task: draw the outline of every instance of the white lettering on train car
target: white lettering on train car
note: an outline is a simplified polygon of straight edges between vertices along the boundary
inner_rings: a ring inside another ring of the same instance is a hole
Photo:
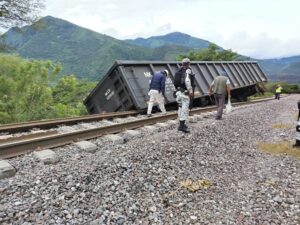
[[[114,91],[113,91],[105,98],[108,100],[114,95]]]
[[[105,93],[105,96],[107,96],[111,91],[109,88]]]

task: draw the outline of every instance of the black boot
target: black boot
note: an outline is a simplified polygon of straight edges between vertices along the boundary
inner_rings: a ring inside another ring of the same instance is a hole
[[[187,126],[185,125],[185,121],[180,121],[180,124],[178,128],[178,131],[181,131],[185,133],[190,133],[190,131],[189,131]]]
[[[189,129],[187,125],[185,124],[185,120],[183,125],[184,129],[188,129],[187,130]]]

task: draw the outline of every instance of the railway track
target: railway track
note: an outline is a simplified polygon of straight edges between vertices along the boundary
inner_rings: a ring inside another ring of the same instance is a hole
[[[47,120],[35,121],[20,123],[14,123],[0,126],[0,133],[10,133],[25,132],[29,130],[34,128],[47,129],[56,127],[60,125],[73,125],[82,122],[90,122],[102,120],[106,119],[109,120],[115,118],[130,116],[134,116],[140,113],[137,111],[127,111],[125,112],[116,112],[103,114],[99,114],[80,117],[76,117],[60,119]]]
[[[119,133],[125,130],[138,128],[144,126],[175,119],[177,118],[177,112],[171,112],[164,115],[160,115],[148,118],[145,118],[132,121],[95,128],[71,132],[62,134],[52,133],[49,134],[45,133],[44,135],[31,138],[30,137],[13,141],[13,139],[9,141],[0,143],[0,159],[12,158],[20,155],[28,153],[35,150],[41,150],[43,149],[57,147],[69,144],[79,140],[86,140],[95,138],[103,136],[108,134],[112,134]],[[193,109],[190,113],[191,116],[202,113],[214,111],[216,108],[214,105],[209,107]],[[233,106],[239,106],[253,104],[273,100],[273,98],[269,98],[267,99],[261,99],[249,102],[234,103]],[[127,116],[132,114],[127,112]],[[121,114],[123,117],[126,113]]]

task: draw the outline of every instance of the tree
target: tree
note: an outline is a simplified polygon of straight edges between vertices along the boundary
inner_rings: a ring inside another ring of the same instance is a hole
[[[41,119],[47,118],[53,101],[52,90],[50,84],[61,70],[60,64],[53,64],[49,61],[34,61],[26,60],[16,56],[10,55],[0,55],[0,123],[16,122]]]
[[[96,82],[77,80],[75,75],[63,76],[58,80],[55,79],[62,69],[60,64],[54,64],[50,61],[38,60],[28,60],[17,56],[0,54],[0,124],[5,123],[17,122],[53,118],[59,118],[83,115],[87,114],[83,101],[88,94],[95,86]]]
[[[207,49],[203,49],[199,51],[195,52],[191,52],[187,55],[180,55],[178,58],[178,60],[180,60],[186,57],[187,57],[191,60],[195,61],[199,60],[200,61],[231,61],[236,60],[239,56],[237,53],[233,52],[230,50],[220,50],[217,45],[211,43]]]
[[[82,115],[87,113],[85,106],[83,105],[83,101],[90,91],[94,88],[96,84],[95,82],[91,82],[79,80],[73,75],[63,76],[53,88],[53,97],[55,109],[54,112],[56,113],[53,117],[58,117],[71,116]]]
[[[0,27],[4,28],[8,28],[12,26],[21,26],[27,24],[33,23],[34,22],[38,19],[38,14],[40,10],[44,8],[44,0],[0,0]]]

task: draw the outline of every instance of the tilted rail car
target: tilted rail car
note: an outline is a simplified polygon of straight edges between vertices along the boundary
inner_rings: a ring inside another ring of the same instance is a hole
[[[156,71],[168,69],[169,73],[166,82],[165,103],[167,108],[175,106],[175,99],[173,93],[175,89],[173,83],[175,73],[182,64],[176,61],[116,61],[114,64],[87,97],[84,102],[89,114],[133,110],[139,110],[143,111],[147,108],[149,85],[152,74]],[[231,85],[231,95],[233,99],[243,100],[257,92],[257,85],[267,81],[267,77],[256,62],[252,61],[191,61],[191,67],[196,81],[194,106],[205,106],[211,104],[211,99],[207,93],[210,85],[214,78],[219,75],[222,71],[226,71],[228,75]]]

